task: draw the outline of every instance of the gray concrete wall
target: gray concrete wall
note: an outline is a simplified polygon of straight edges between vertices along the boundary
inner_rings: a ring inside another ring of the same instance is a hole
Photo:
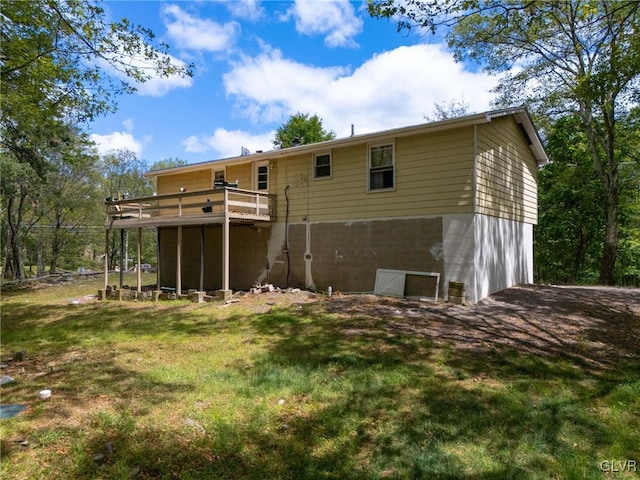
[[[230,231],[230,287],[235,290],[245,290],[259,282],[268,282],[281,287],[288,286],[325,290],[330,284],[335,291],[354,292],[371,292],[374,288],[377,268],[444,273],[444,259],[442,253],[442,217],[345,222],[300,223],[289,225],[287,233],[283,224],[264,225],[232,225]],[[182,289],[199,288],[200,268],[200,227],[183,227],[182,272]],[[215,290],[221,287],[221,226],[205,227],[205,266],[204,285],[206,290]],[[176,282],[177,228],[161,228],[160,233],[160,286],[175,288]],[[284,247],[288,243],[288,253]]]
[[[476,302],[495,292],[520,283],[530,283],[533,279],[533,228],[529,224],[477,214],[461,214],[438,217],[391,219],[345,222],[293,223],[286,228],[282,223],[258,225],[232,225],[230,231],[230,287],[234,290],[246,290],[256,283],[272,283],[277,286],[307,288],[323,291],[330,285],[334,291],[353,292],[373,292],[377,269],[403,270],[440,273],[439,298],[446,298],[448,281],[464,282],[468,302]],[[200,227],[183,227],[183,260],[182,281],[183,289],[199,288],[200,270]],[[222,231],[220,226],[209,226],[204,229],[205,235],[205,291],[221,289],[221,245]],[[176,287],[176,228],[161,228],[160,233],[161,287]],[[429,288],[420,286],[424,279],[410,279],[409,289]]]
[[[518,284],[533,283],[533,228],[531,224],[484,215],[476,214],[474,222],[475,254],[476,296],[478,301],[493,293]]]

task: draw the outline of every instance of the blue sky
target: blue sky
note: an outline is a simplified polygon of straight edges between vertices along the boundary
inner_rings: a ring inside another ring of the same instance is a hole
[[[490,109],[494,97],[489,90],[498,82],[474,66],[455,63],[442,38],[426,34],[397,32],[395,23],[369,18],[365,3],[334,0],[311,0],[288,2],[247,0],[227,1],[108,1],[103,6],[112,19],[126,18],[152,29],[159,39],[169,44],[171,56],[177,61],[195,64],[194,78],[156,78],[139,86],[136,94],[120,97],[118,112],[94,121],[88,129],[101,154],[116,149],[129,149],[150,163],[167,158],[180,158],[192,163],[241,155],[242,146],[251,150],[271,150],[276,129],[297,112],[315,114],[322,118],[324,127],[341,137],[350,136],[352,124],[357,134],[424,123],[424,116],[433,114],[434,104],[453,100],[467,102],[471,113]]]

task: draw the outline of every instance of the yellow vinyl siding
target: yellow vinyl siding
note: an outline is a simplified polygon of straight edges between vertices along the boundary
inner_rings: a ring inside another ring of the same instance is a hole
[[[187,188],[190,191],[195,191],[204,190],[212,188],[213,183],[212,176],[212,168],[208,167],[204,169],[191,172],[179,173],[157,177],[157,191],[158,195],[179,193],[181,187]]]
[[[477,212],[484,214],[533,224],[537,224],[537,169],[536,162],[526,141],[514,119],[511,117],[495,118],[490,124],[485,124],[477,126],[477,162],[476,166],[477,178]]]
[[[374,145],[395,144],[394,188],[368,191],[368,143],[352,144],[328,149],[325,145],[316,152],[331,153],[332,178],[313,179],[313,151],[307,150],[299,155],[280,157],[276,151],[272,156],[246,157],[246,163],[226,165],[226,181],[237,182],[240,189],[254,189],[254,161],[269,161],[269,193],[275,197],[278,221],[284,221],[287,209],[286,196],[289,200],[289,219],[290,223],[404,217],[468,213],[474,212],[535,224],[537,220],[536,162],[512,115],[494,119],[489,123],[405,136],[375,139]],[[158,194],[175,193],[183,186],[193,191],[211,188],[213,184],[213,172],[224,168],[224,162],[213,162],[199,170],[158,176]],[[474,188],[474,152],[476,184]]]
[[[213,185],[213,171],[211,167],[207,167],[196,171],[160,176],[157,177],[157,191],[158,195],[171,194],[179,193],[181,188],[185,188],[189,192],[211,189]],[[208,198],[204,194],[202,197],[198,196],[185,198],[182,205],[195,204],[204,204]],[[183,214],[201,213],[201,206],[191,207],[192,208],[185,207],[182,211]],[[170,209],[160,210],[160,215],[177,215],[177,209]],[[176,205],[176,200],[159,201],[159,206]]]
[[[286,206],[284,199],[284,188],[289,184],[290,222],[300,222],[306,217],[309,221],[321,221],[435,215],[451,213],[471,213],[473,203],[472,186],[473,174],[473,129],[469,127],[448,132],[394,139],[388,139],[388,143],[395,143],[395,189],[367,192],[368,164],[368,144],[332,149],[332,179],[312,180],[312,154],[305,155],[280,161],[276,169],[278,181],[274,182],[278,196],[278,219],[284,218]],[[384,141],[375,141],[376,145],[385,145]]]
[[[243,189],[249,190],[253,189],[252,180],[252,172],[251,163],[245,163],[247,164],[234,165],[226,167],[226,181],[233,183],[238,182],[238,188]]]

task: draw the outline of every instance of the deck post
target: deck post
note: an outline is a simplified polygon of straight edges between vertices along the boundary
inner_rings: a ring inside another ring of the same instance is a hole
[[[105,245],[104,268],[104,289],[106,290],[109,283],[108,275],[109,255],[109,250],[110,230],[106,228],[105,233]]]
[[[119,284],[119,288],[122,289],[124,284],[124,259],[125,237],[125,230],[120,228],[120,267]]]
[[[138,228],[137,237],[137,292],[141,294],[141,286],[142,280],[141,273],[141,261],[142,239],[142,228]]]
[[[176,264],[176,295],[179,296],[182,291],[181,273],[182,267],[181,255],[182,251],[182,225],[178,225],[177,236],[177,241]]]
[[[200,274],[199,291],[204,291],[204,264],[205,236],[205,227],[202,225],[200,229]]]
[[[161,260],[161,233],[159,227],[156,230],[156,257],[157,261],[156,270],[156,290],[160,290],[161,285],[160,284]]]
[[[109,250],[110,230],[105,228],[105,244],[104,267],[104,286],[103,290],[99,294],[99,299],[107,299],[107,290],[109,283],[109,274],[108,270],[109,260]]]
[[[228,191],[225,187],[224,196],[224,201],[223,205],[224,209],[224,213],[222,225],[222,288],[218,293],[222,298],[224,300],[228,300],[231,296],[232,293],[229,288],[229,224],[228,201]]]

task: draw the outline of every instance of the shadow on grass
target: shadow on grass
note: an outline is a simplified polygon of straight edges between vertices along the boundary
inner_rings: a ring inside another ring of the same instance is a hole
[[[159,310],[87,305],[58,321],[60,342],[68,349],[95,328],[97,315],[105,329],[121,329],[132,335],[184,334],[196,337],[247,328],[266,347],[244,364],[229,367],[239,379],[228,394],[253,400],[242,419],[225,417],[214,406],[204,409],[200,418],[204,434],[182,425],[162,428],[138,426],[126,415],[99,419],[94,432],[88,434],[67,473],[76,478],[242,478],[314,479],[319,478],[425,478],[458,479],[549,478],[603,478],[597,462],[614,454],[620,458],[637,458],[640,437],[631,424],[632,433],[618,431],[608,422],[607,396],[627,387],[627,396],[618,401],[638,409],[638,344],[621,340],[616,351],[598,349],[602,338],[626,339],[619,330],[624,327],[629,335],[638,335],[638,318],[632,309],[609,304],[580,291],[564,302],[556,291],[524,289],[511,298],[496,296],[492,302],[467,309],[432,307],[410,302],[390,300],[367,306],[365,297],[348,302],[338,297],[324,304],[300,306],[249,316],[233,316],[217,323],[205,315],[191,319],[180,305]],[[152,385],[144,389],[158,387],[158,403],[190,386]],[[37,328],[28,317],[39,312],[24,304],[21,328]],[[113,391],[122,394],[139,386],[131,384]],[[113,373],[126,379],[127,371]],[[575,318],[576,309],[585,314]]]

